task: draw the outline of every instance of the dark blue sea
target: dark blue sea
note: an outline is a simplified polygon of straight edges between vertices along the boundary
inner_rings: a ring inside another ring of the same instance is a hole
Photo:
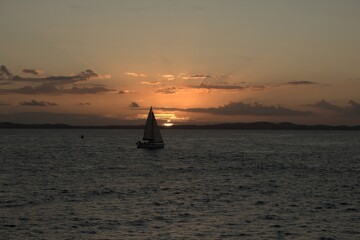
[[[152,151],[136,148],[135,143],[142,138],[143,130],[70,130],[0,129],[0,239],[205,239],[360,239],[360,131],[314,131],[174,130],[161,130],[166,144],[165,149]]]

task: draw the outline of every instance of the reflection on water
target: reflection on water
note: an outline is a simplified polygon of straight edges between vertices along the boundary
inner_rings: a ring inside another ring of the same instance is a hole
[[[166,145],[164,150],[151,151],[136,148],[135,144],[142,135],[142,130],[6,130],[0,131],[0,239],[187,239],[298,239],[360,239],[360,132],[312,131],[242,131],[164,130],[163,135]]]

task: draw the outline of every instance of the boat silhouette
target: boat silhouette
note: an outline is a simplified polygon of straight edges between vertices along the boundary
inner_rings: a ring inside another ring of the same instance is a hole
[[[160,149],[164,148],[165,143],[163,141],[155,116],[151,107],[148,115],[145,127],[143,139],[145,141],[140,141],[136,142],[137,148],[156,149]]]

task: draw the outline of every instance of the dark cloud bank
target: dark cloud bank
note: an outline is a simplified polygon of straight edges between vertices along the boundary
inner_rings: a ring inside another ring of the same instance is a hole
[[[189,108],[185,109],[179,108],[165,108],[161,107],[156,109],[171,111],[179,111],[201,113],[209,113],[219,115],[243,115],[264,116],[310,116],[314,114],[309,111],[301,111],[283,107],[279,105],[275,106],[271,105],[267,105],[256,103],[250,104],[252,103],[236,102],[231,102],[227,105],[210,108]]]
[[[351,100],[348,102],[348,106],[340,107],[342,106],[335,105],[326,101],[327,100],[320,100],[322,101],[317,102],[314,104],[306,105],[308,106],[320,109],[329,111],[342,115],[350,117],[360,117],[360,103],[354,102],[356,101]]]

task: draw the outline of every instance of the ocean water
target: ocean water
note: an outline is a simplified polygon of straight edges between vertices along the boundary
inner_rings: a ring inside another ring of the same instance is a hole
[[[322,131],[296,131],[162,130],[166,149],[153,151],[135,148],[135,143],[142,137],[142,130],[22,130],[0,129],[0,239],[323,239],[360,239],[360,132]],[[82,133],[86,138],[80,139]]]

